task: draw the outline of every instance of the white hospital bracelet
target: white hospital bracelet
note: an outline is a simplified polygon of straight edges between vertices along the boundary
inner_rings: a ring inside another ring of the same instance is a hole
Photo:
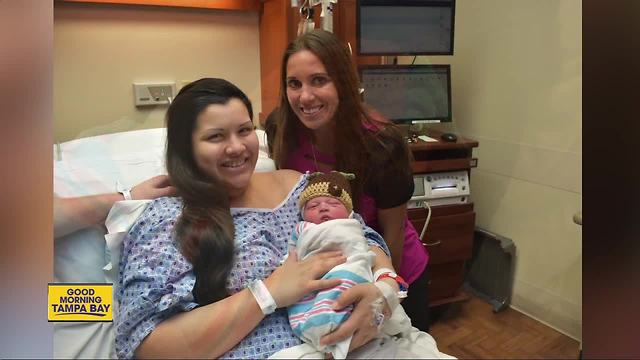
[[[250,282],[247,288],[248,288],[256,300],[258,304],[264,315],[268,315],[272,313],[276,310],[277,306],[275,301],[267,288],[264,284],[262,280],[255,280]]]
[[[382,293],[389,306],[392,313],[399,304],[399,299],[397,293],[394,288],[390,285],[382,281],[374,282],[374,284]]]
[[[132,200],[131,192],[130,191],[131,189],[125,187],[118,181],[116,181],[116,190],[123,195],[125,201],[126,200]]]

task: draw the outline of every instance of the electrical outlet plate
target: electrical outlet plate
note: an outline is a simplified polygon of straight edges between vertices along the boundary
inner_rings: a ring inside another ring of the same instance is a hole
[[[158,83],[133,83],[134,95],[134,102],[136,106],[165,105],[169,104],[176,94],[175,82],[160,82]]]

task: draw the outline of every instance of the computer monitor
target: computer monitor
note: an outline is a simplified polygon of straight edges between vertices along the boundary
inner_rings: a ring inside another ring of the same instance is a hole
[[[395,123],[402,124],[413,124],[447,122],[452,122],[450,65],[361,65],[359,68],[361,85],[364,90],[363,96],[364,102],[372,106],[386,117]]]
[[[357,7],[357,55],[380,55],[384,56],[407,55],[453,55],[455,0],[358,0]]]

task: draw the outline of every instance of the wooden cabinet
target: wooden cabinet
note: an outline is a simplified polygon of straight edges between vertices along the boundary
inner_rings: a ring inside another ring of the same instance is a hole
[[[430,256],[428,267],[429,275],[429,295],[428,304],[432,306],[458,301],[467,298],[460,291],[464,278],[464,264],[466,260],[471,258],[475,223],[475,214],[472,202],[463,204],[434,206],[430,208],[432,212],[425,236],[421,239]],[[463,170],[467,170],[477,165],[477,160],[472,157],[472,149],[478,146],[477,141],[460,137],[456,143],[437,142],[418,142],[410,145],[414,157],[413,170],[415,174]],[[409,218],[416,229],[420,232],[424,225],[428,214],[426,208],[409,209]],[[432,131],[426,135],[438,139],[440,132]]]
[[[258,118],[263,126],[265,118],[279,104],[281,62],[285,50],[288,44],[296,38],[298,25],[300,20],[299,8],[291,8],[291,0],[263,0],[260,21],[260,56],[261,78],[261,94],[262,110]],[[356,0],[339,0],[334,11],[333,26],[333,33],[352,48],[354,64],[380,64],[381,57],[358,57],[356,53],[357,46],[356,31]],[[320,7],[315,5],[314,19],[316,28],[321,28]]]
[[[429,304],[434,305],[458,300],[463,297],[458,293],[463,281],[464,262],[471,257],[475,219],[472,202],[467,204],[436,206],[431,208],[432,212],[429,224],[425,235],[422,240],[430,255],[428,267],[430,277],[429,292]],[[427,211],[423,209],[409,209],[409,219],[417,229],[422,229],[426,219]]]

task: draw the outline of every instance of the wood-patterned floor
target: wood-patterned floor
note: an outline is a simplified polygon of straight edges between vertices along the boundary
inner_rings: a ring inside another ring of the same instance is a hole
[[[477,297],[471,296],[469,300],[453,305],[449,305],[442,314],[431,327],[430,333],[436,340],[440,351],[462,359],[508,359],[524,358],[531,359],[577,359],[579,355],[579,343],[575,340],[519,312],[509,308],[498,313],[493,313],[491,305]]]

